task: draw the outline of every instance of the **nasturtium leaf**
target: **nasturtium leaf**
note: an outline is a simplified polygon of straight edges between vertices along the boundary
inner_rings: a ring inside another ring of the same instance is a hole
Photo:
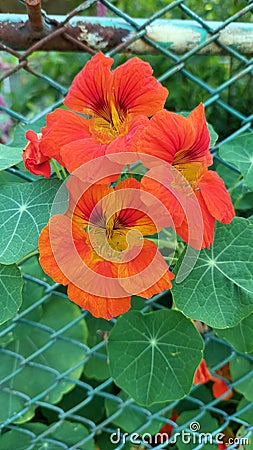
[[[13,423],[22,423],[32,418],[36,407],[33,402],[30,406],[28,400],[37,396],[50,404],[59,402],[64,394],[70,391],[75,385],[75,380],[80,378],[83,370],[83,362],[85,358],[85,349],[84,345],[87,341],[87,327],[78,307],[64,298],[53,296],[43,304],[43,313],[41,319],[37,322],[30,321],[17,323],[13,333],[13,340],[6,346],[1,355],[0,379],[8,378],[2,385],[0,393],[0,423],[24,410],[23,414],[18,414]],[[73,381],[61,376],[66,370]],[[54,333],[66,327],[65,331],[51,338]],[[27,357],[29,362],[22,364]]]
[[[220,176],[223,180],[227,188],[230,188],[230,193],[235,210],[243,210],[241,211],[253,209],[253,191],[246,186],[241,179],[241,174],[229,167],[223,164],[217,164],[216,171]]]
[[[214,340],[215,339],[210,339],[205,343],[204,356],[205,362],[206,360],[207,367],[212,367],[220,364],[231,355],[232,351],[232,350],[225,342]]]
[[[124,443],[124,450],[137,450],[137,448],[132,446],[134,444],[128,441],[121,436],[121,432],[118,428],[109,434],[104,432],[100,433],[96,436],[96,442],[98,447],[97,450],[115,450],[117,444],[121,445],[123,441]]]
[[[218,135],[211,124],[207,123],[210,136],[210,147],[214,147],[217,141],[219,136]]]
[[[110,377],[109,365],[107,359],[107,355],[106,346],[104,345],[91,355],[85,365],[84,370],[84,375],[89,378],[102,381]],[[106,339],[107,334],[112,327],[112,324],[104,319],[92,317],[93,316],[89,315],[86,320],[89,332],[88,337],[88,346],[91,348],[95,347],[98,344],[104,339]]]
[[[21,305],[22,301],[22,289],[23,283],[20,271],[18,267],[14,264],[7,266],[0,264],[0,324],[2,324],[14,316],[17,312]]]
[[[237,407],[236,417],[247,422],[248,422],[249,425],[253,425],[253,403],[249,401],[244,398],[242,398]]]
[[[148,406],[156,403],[160,403],[183,398],[190,390],[195,371],[203,356],[203,341],[193,324],[178,311],[170,310],[161,310],[145,314],[138,311],[131,311],[120,317],[109,334],[108,343],[109,364],[111,369],[112,376],[116,384],[132,397],[137,403]]]
[[[236,137],[220,146],[219,153],[224,160],[234,164],[241,172],[244,178],[245,185],[249,187],[249,188],[253,188],[253,133],[248,133]]]
[[[1,217],[0,222],[0,262],[4,264],[10,264],[16,262],[30,252],[36,249],[38,244],[38,238],[41,230],[47,223],[49,219],[51,207],[56,193],[60,186],[60,182],[55,179],[50,180],[41,180],[31,183],[20,183],[16,184],[12,183],[8,185],[0,186],[0,213]]]
[[[240,177],[241,179],[241,174],[236,169],[229,167],[223,163],[219,163],[215,168],[216,171],[220,177],[221,177],[225,184],[227,188],[230,188],[236,184],[239,180]]]
[[[215,447],[209,440],[215,440],[215,437],[212,438],[212,432],[216,430],[219,426],[217,421],[210,413],[206,411],[200,418],[196,419],[196,410],[181,412],[176,422],[176,423],[181,426],[185,424],[184,428],[185,434],[180,433],[179,436],[174,435],[173,444],[174,440],[179,450],[195,449],[202,444],[204,449],[211,450]],[[193,431],[191,433],[186,431],[186,427]]]
[[[218,137],[218,135],[211,124],[209,123],[207,123],[207,125],[210,137],[210,147],[214,147],[215,143],[216,144]],[[190,113],[192,111],[180,111],[179,114],[184,115],[182,116],[187,117]]]
[[[214,242],[210,249],[203,249],[200,253],[197,261],[191,272],[181,283],[174,282],[172,292],[176,307],[186,315],[193,319],[201,321],[215,328],[225,328],[234,326],[241,320],[253,311],[253,285],[252,281],[253,265],[253,254],[251,250],[251,244],[253,240],[253,224],[247,219],[236,217],[229,225],[225,225],[217,223],[215,231]],[[177,267],[180,267],[180,261]]]
[[[35,422],[24,425],[23,428],[15,428],[4,434],[0,435],[0,448],[7,450],[20,449],[27,449],[32,447],[35,450],[40,450],[44,449],[51,450],[55,450],[64,448],[74,446],[79,442],[87,438],[85,443],[78,445],[78,449],[89,450],[94,450],[95,448],[94,440],[92,438],[88,438],[88,431],[86,427],[79,423],[65,421],[55,427],[53,423],[50,427],[42,423]],[[37,437],[43,433],[43,438],[38,438],[37,442],[32,443]]]
[[[248,353],[253,352],[253,313],[252,313],[241,321],[239,324],[233,327],[226,329],[215,330],[216,334],[227,341],[238,351],[244,353]]]
[[[41,132],[41,128],[45,126],[46,124],[46,118],[45,116],[34,122],[27,124],[18,124],[15,129],[13,139],[11,145],[22,149],[26,146],[28,142],[25,135],[28,130],[32,130],[36,132],[36,133],[40,133]]]
[[[101,383],[99,381],[88,379],[82,376],[82,381],[85,385],[77,386],[63,397],[58,406],[60,408],[67,412],[68,411],[81,403],[84,406],[78,407],[77,412],[78,416],[80,416],[90,420],[95,423],[99,423],[104,416],[104,405],[105,399],[100,393],[99,388],[96,392],[95,388]],[[43,415],[51,422],[58,419],[58,412],[53,411],[48,408],[43,408]],[[103,387],[103,392],[111,392],[113,383]],[[94,392],[90,389],[94,387]],[[88,385],[89,389],[85,387]]]
[[[154,419],[150,422],[150,414],[154,413],[162,408],[162,406],[154,405],[148,410],[139,407],[133,402],[128,403],[129,397],[124,391],[121,391],[115,399],[111,398],[107,398],[105,401],[106,414],[108,418],[113,416],[112,423],[117,426],[121,429],[129,433],[129,434],[140,428],[141,428],[140,435],[144,433],[149,433],[152,435],[158,432],[162,426],[163,423],[159,419]],[[126,404],[123,408],[123,402],[126,402]],[[115,415],[118,411],[119,415]]]
[[[4,170],[12,166],[17,164],[22,161],[22,149],[14,147],[7,146],[2,144],[0,144],[0,171]]]
[[[29,312],[26,312],[25,317],[26,319],[35,321],[39,321],[43,313],[43,309],[42,305],[36,305],[37,300],[43,297],[45,291],[45,287],[42,283],[37,283],[35,280],[46,281],[44,273],[39,263],[38,259],[38,255],[31,257],[20,266],[22,275],[23,275],[24,283],[22,294],[22,305],[20,311],[21,313],[29,308]]]
[[[253,210],[253,191],[246,190],[245,187],[244,185],[241,194],[239,194],[234,203],[234,205],[235,209],[243,211]]]
[[[232,382],[236,382],[235,386],[234,386],[237,391],[244,395],[245,398],[250,401],[253,401],[253,361],[245,358],[245,357],[239,355],[235,355],[230,362],[230,370]],[[242,381],[238,381],[242,378]]]

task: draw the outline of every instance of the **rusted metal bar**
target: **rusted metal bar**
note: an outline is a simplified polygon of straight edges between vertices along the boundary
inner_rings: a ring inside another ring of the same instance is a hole
[[[79,51],[101,51],[105,52],[114,49],[117,45],[121,51],[140,54],[157,53],[156,49],[141,39],[135,29],[125,21],[119,18],[91,17],[80,18],[74,17],[67,22],[65,16],[54,16],[44,19],[46,27],[39,33],[31,33],[29,22],[24,15],[0,15],[0,39],[2,43],[16,50],[26,50],[34,45],[36,50]],[[178,54],[183,54],[190,51],[195,47],[204,44],[198,53],[203,54],[223,54],[227,52],[225,46],[246,55],[253,54],[253,23],[231,23],[221,30],[221,22],[207,22],[214,33],[216,28],[219,30],[219,42],[223,44],[223,48],[215,42],[204,43],[212,36],[195,21],[167,20],[159,19],[145,27],[145,19],[134,19],[139,27],[143,27],[145,36],[152,40],[153,42]]]
[[[26,6],[27,11],[32,30],[39,33],[43,30],[44,26],[44,22],[41,9],[41,0],[25,0]]]

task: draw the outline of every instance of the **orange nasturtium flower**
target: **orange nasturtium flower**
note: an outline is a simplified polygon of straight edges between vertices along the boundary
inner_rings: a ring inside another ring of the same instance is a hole
[[[163,425],[158,434],[158,442],[159,442],[163,443],[165,440],[167,434],[167,439],[169,439],[171,435],[174,430],[174,428],[172,424],[167,423]],[[178,411],[173,410],[171,415],[169,418],[169,420],[175,423],[179,416],[180,415],[176,412]]]
[[[47,226],[43,229],[39,239],[40,263],[45,272],[57,282],[68,286],[68,295],[71,300],[90,312],[96,317],[110,319],[129,310],[131,296],[135,294],[148,298],[171,287],[171,280],[173,276],[154,243],[143,236],[152,235],[158,231],[157,227],[147,213],[147,209],[140,197],[140,183],[133,179],[129,179],[121,182],[114,188],[110,188],[104,185],[94,184],[85,189],[78,177],[70,177],[67,183],[70,198],[68,208],[65,214],[59,214],[52,217]]]
[[[71,173],[83,164],[99,156],[120,151],[134,152],[138,133],[148,122],[148,118],[163,108],[168,92],[152,75],[152,69],[150,65],[136,57],[129,60],[114,70],[110,70],[114,59],[99,53],[92,58],[74,79],[66,97],[64,103],[70,110],[57,109],[47,116],[47,125],[42,130],[43,137],[42,144],[43,154],[55,159]]]
[[[191,201],[190,197],[195,196],[201,211],[203,222],[203,235],[196,248],[209,248],[214,238],[215,219],[225,224],[230,223],[235,214],[230,197],[222,180],[216,172],[207,169],[212,163],[212,157],[209,149],[210,143],[210,137],[206,122],[203,103],[198,105],[187,117],[164,110],[155,114],[142,134],[140,142],[140,157],[146,166],[152,168],[143,178],[143,185],[158,198],[162,200],[170,213],[174,222],[175,230],[182,239],[194,246],[189,240],[189,229],[185,212],[177,197],[177,192],[186,192],[186,202]],[[157,171],[157,166],[164,163],[168,164],[163,167],[163,179],[166,179],[166,172],[171,183],[166,185],[151,179],[152,171]],[[158,158],[155,162],[150,158],[154,155]],[[168,166],[172,166],[172,170],[168,171]]]
[[[212,375],[208,369],[206,363],[205,359],[202,359],[195,373],[193,384],[197,385],[198,384],[204,384],[210,382],[208,381],[213,381],[212,391],[215,398],[219,398],[221,396],[228,391],[228,394],[221,400],[227,400],[232,397],[233,393],[230,389],[226,381],[221,378]],[[217,375],[220,375],[226,379],[231,380],[230,372],[229,367],[229,362],[220,368],[221,369],[216,370]]]
[[[40,175],[49,178],[50,176],[51,170],[50,166],[49,157],[43,155],[40,148],[41,138],[42,135],[40,133],[38,134],[31,130],[26,132],[26,137],[29,142],[26,146],[22,154],[23,159],[25,167],[32,173],[36,175]]]

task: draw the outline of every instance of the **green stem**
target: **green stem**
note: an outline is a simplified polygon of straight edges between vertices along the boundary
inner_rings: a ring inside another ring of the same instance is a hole
[[[172,263],[176,263],[178,260],[178,258],[172,258],[167,256],[163,256],[163,259],[166,261],[168,261]]]
[[[67,178],[67,173],[64,167],[65,166],[61,166],[61,170],[63,174],[64,178]]]
[[[239,182],[239,181],[244,177],[240,174],[236,179],[235,181],[229,190],[230,195],[232,196],[232,195],[234,191],[237,186],[237,185]]]
[[[58,167],[55,161],[53,160],[51,160],[51,162],[55,171],[56,174],[59,179],[62,180],[62,176]]]
[[[15,263],[18,265],[19,265],[23,263],[30,258],[38,254],[39,254],[38,249],[35,250],[26,255]]]
[[[131,167],[130,164],[127,164],[127,168],[129,175],[132,175]]]
[[[162,246],[164,248],[168,248],[174,250],[175,250],[175,246],[176,244],[174,241],[173,243],[167,240],[163,239],[151,238],[146,238],[158,245]]]

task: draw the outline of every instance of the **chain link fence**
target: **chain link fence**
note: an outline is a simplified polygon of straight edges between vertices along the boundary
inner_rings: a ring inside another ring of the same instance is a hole
[[[246,131],[252,131],[252,113],[250,109],[253,99],[252,79],[253,27],[252,18],[253,2],[240,0],[210,1],[201,2],[190,0],[114,2],[89,0],[81,4],[77,1],[55,2],[55,7],[45,1],[41,12],[39,1],[13,2],[13,14],[7,14],[6,5],[1,6],[0,25],[0,58],[1,80],[0,119],[1,143],[12,142],[14,125],[23,124],[28,128],[36,122],[42,123],[46,114],[60,105],[74,76],[91,56],[100,50],[113,57],[117,66],[133,54],[151,63],[155,75],[170,91],[166,106],[173,111],[191,110],[201,101],[205,103],[207,118],[220,136],[219,142],[225,142]],[[236,410],[232,400],[225,408],[225,399],[207,397],[200,386],[194,386],[190,394],[186,399],[148,409],[138,405],[130,398],[120,394],[109,373],[106,351],[106,336],[113,323],[93,318],[86,312],[74,308],[69,313],[67,297],[63,288],[46,277],[33,260],[21,264],[24,280],[24,303],[17,317],[0,327],[1,359],[0,373],[1,393],[0,419],[1,425],[0,448],[4,450],[25,449],[95,449],[93,438],[100,450],[136,448],[130,437],[135,432],[140,440],[138,448],[171,448],[175,445],[145,439],[145,432],[155,433],[166,424],[172,425],[176,433],[189,432],[194,438],[191,448],[200,449],[207,445],[200,431],[209,431],[209,440],[226,429],[244,428],[245,445],[253,430],[252,421],[248,419],[253,412],[252,405],[247,404]],[[248,373],[241,379],[229,384],[232,389],[242,382],[253,383],[253,356],[235,351],[227,342],[217,337],[212,330],[205,330],[206,355],[212,374],[223,379],[214,372],[236,356],[248,361]],[[236,168],[220,159],[214,147],[213,152],[215,168],[223,177],[227,167],[235,182],[233,189],[241,187]],[[7,170],[4,175],[10,181],[34,181],[34,176],[26,173],[20,165]],[[167,293],[163,293],[145,302],[145,306],[137,304],[145,312],[164,307]],[[192,422],[198,424],[209,412],[216,420],[212,430],[192,429]],[[195,410],[195,415],[179,425],[170,419],[174,410],[179,411]],[[238,441],[228,447],[238,448]],[[247,216],[248,210],[242,209],[242,215]]]

